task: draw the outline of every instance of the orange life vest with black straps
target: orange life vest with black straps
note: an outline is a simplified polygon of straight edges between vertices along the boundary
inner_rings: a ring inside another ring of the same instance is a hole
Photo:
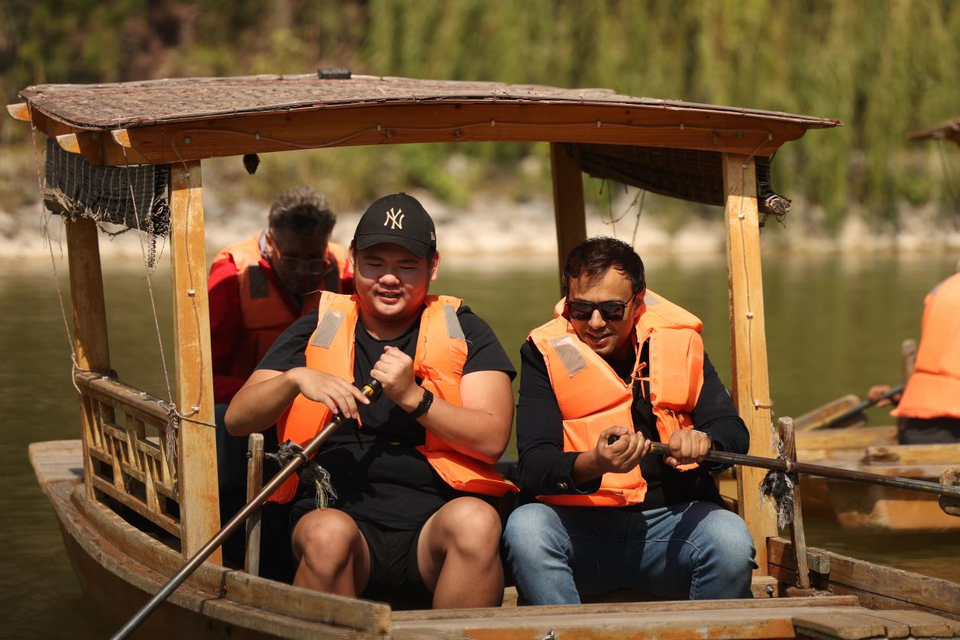
[[[260,245],[261,232],[246,240],[235,243],[220,251],[214,258],[214,262],[231,257],[238,271],[239,287],[243,331],[235,355],[230,376],[240,378],[248,377],[275,341],[297,318],[316,307],[319,299],[319,291],[305,297],[300,312],[296,311],[287,294],[279,289],[274,279],[268,273],[269,265],[264,266]],[[324,275],[322,285],[325,290],[341,292],[341,279],[347,271],[346,249],[341,245],[329,242],[326,257],[332,264]]]
[[[632,414],[634,380],[649,380],[650,399],[661,441],[667,443],[673,431],[693,428],[690,413],[695,407],[703,385],[703,345],[701,337],[702,322],[692,314],[647,289],[635,324],[637,358],[632,380],[626,384],[609,364],[578,338],[571,323],[563,316],[564,300],[557,304],[554,320],[532,331],[529,336],[544,357],[549,378],[563,418],[563,448],[565,452],[584,452],[594,449],[602,431],[615,425],[634,429]],[[538,496],[539,500],[548,504],[570,506],[625,506],[643,502],[647,486],[638,466],[628,473],[604,473],[598,492],[584,495],[559,494]],[[640,356],[644,342],[648,343],[649,376],[641,376]],[[680,466],[681,470],[695,468],[695,464]]]
[[[960,272],[941,283],[926,297],[921,332],[921,338],[914,370],[908,380],[900,402],[891,415],[908,418],[960,418]]]
[[[458,407],[462,406],[459,387],[468,353],[468,348],[457,314],[463,300],[448,296],[427,296],[421,319],[413,365],[415,375],[423,380],[421,386],[439,398]],[[305,350],[307,367],[354,382],[354,358],[356,329],[359,316],[357,297],[324,292],[320,300],[318,324]],[[491,465],[456,450],[426,429],[425,444],[416,448],[447,484],[460,491],[495,496],[519,491],[514,485],[500,476]],[[304,446],[330,420],[331,412],[324,404],[308,400],[299,394],[277,422],[278,437],[281,442],[289,440]],[[269,500],[284,503],[294,498],[298,481],[295,475],[279,488]]]

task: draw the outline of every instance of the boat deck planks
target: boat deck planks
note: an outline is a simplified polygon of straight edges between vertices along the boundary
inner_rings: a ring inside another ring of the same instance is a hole
[[[589,606],[541,607],[529,609],[523,617],[508,615],[493,615],[493,611],[464,611],[464,616],[453,618],[433,617],[426,619],[396,615],[392,630],[394,639],[457,637],[537,640],[547,637],[589,638],[593,640],[624,638],[638,634],[663,638],[778,638],[811,637],[842,638],[853,640],[880,637],[954,637],[960,633],[957,623],[932,614],[908,611],[875,611],[856,605],[854,599],[834,598],[790,598],[788,606],[760,606],[749,601],[716,601],[706,608],[702,602],[664,603],[667,607],[647,606],[651,603],[599,608]]]
[[[82,458],[82,444],[80,440],[59,440],[53,441],[31,443],[28,448],[28,455],[35,472],[39,486],[45,491],[48,483],[65,481],[75,483],[82,482],[83,463]]]

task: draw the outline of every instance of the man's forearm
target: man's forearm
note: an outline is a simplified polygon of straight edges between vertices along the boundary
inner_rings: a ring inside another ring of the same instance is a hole
[[[598,464],[597,455],[594,449],[589,451],[580,453],[575,460],[571,472],[571,478],[578,487],[585,485],[601,477],[603,473]]]
[[[438,398],[434,398],[428,412],[418,419],[421,425],[459,452],[492,464],[499,459],[506,447],[510,432],[510,421],[488,411],[455,406]],[[406,411],[411,412],[415,410],[424,393],[420,392],[417,397],[416,405],[411,402],[400,406]]]
[[[271,427],[299,393],[299,387],[295,378],[295,369],[284,372],[257,370],[243,388],[235,395],[228,408],[225,418],[227,430],[232,436],[243,436],[263,431]]]

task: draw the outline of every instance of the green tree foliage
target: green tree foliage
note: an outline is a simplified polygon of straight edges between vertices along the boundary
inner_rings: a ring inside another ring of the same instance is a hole
[[[845,127],[831,132],[812,132],[797,144],[787,145],[775,164],[776,186],[822,206],[829,226],[838,226],[851,205],[862,205],[878,223],[895,223],[900,203],[939,202],[943,211],[957,213],[939,168],[940,157],[935,145],[908,145],[905,133],[960,115],[960,6],[957,0],[426,0],[278,0],[268,3],[251,0],[76,0],[67,4],[53,0],[7,0],[0,9],[0,88],[10,102],[22,86],[50,82],[107,82],[169,76],[309,72],[320,66],[347,66],[355,73],[611,88],[621,93],[803,113],[843,119]],[[382,153],[383,160],[357,160],[364,171],[374,170],[378,162],[403,169],[398,179],[429,186],[454,201],[464,197],[464,187],[442,172],[450,152],[468,153],[494,173],[498,165],[545,152],[530,145],[471,145],[464,147],[399,148]],[[338,167],[328,163],[321,168],[336,174]]]

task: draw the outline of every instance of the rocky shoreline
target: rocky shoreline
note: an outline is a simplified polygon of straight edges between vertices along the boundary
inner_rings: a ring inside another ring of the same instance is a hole
[[[557,253],[552,201],[538,197],[521,203],[488,194],[478,197],[464,207],[455,207],[432,198],[429,193],[414,192],[437,222],[440,251],[448,257],[494,256],[551,257]],[[798,201],[783,223],[770,219],[762,233],[764,249],[800,253],[960,253],[960,229],[939,219],[933,207],[916,209],[903,216],[898,229],[879,230],[869,225],[853,211],[836,234],[823,233],[820,212]],[[636,227],[634,247],[642,254],[717,254],[726,251],[721,209],[715,207],[708,210],[717,214],[708,218],[691,214],[683,225],[645,209],[638,222],[633,210],[612,226],[607,214],[587,206],[587,231],[589,235],[610,235],[631,242]],[[206,229],[209,256],[227,244],[255,233],[265,223],[266,205],[248,202],[228,209],[205,193]],[[49,252],[42,235],[39,202],[10,213],[0,210],[0,259],[47,256]],[[141,240],[132,232],[115,237],[101,236],[101,252],[106,257],[141,257]],[[333,240],[348,244],[361,211],[340,212]],[[50,232],[56,242],[62,235],[58,217],[50,216]],[[613,202],[612,211],[628,211],[629,200]]]

